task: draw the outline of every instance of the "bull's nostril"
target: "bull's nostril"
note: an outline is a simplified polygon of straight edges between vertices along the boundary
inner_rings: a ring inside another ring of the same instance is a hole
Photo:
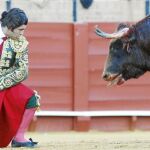
[[[107,74],[103,74],[102,77],[103,79],[107,79],[109,75]]]

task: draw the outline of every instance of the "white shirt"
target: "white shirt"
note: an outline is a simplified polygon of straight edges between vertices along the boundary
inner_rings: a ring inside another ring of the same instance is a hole
[[[0,45],[3,41],[3,39],[1,38],[5,37],[4,33],[3,33],[1,25],[0,26]]]

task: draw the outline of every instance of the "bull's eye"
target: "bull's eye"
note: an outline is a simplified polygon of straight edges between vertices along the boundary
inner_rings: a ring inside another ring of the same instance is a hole
[[[123,42],[122,41],[118,39],[118,40],[113,41],[110,45],[109,49],[111,50],[109,51],[118,52],[116,51],[121,51],[122,48],[123,50]]]
[[[124,55],[123,54],[123,53],[122,49],[113,48],[110,50],[110,54],[114,57],[119,58]]]

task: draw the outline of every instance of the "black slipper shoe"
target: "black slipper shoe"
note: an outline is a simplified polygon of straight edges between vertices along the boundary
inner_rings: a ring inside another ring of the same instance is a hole
[[[38,143],[39,142],[35,142],[30,138],[29,140],[31,141],[25,142],[18,142],[14,140],[12,140],[11,145],[11,147],[28,147],[32,148],[36,146]]]

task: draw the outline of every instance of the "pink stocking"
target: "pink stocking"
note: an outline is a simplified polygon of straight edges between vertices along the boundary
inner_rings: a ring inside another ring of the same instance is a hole
[[[28,127],[34,116],[34,115],[36,108],[29,108],[31,109],[26,109],[23,116],[22,121],[15,137],[14,138],[15,141],[20,142],[26,142],[30,140],[25,139],[24,135]]]

